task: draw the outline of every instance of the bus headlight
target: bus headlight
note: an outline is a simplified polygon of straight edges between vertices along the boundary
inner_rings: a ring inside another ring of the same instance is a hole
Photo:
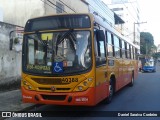
[[[83,87],[82,86],[78,86],[79,91],[82,91],[83,89]]]
[[[91,82],[92,80],[92,78],[88,78],[88,81]]]
[[[83,91],[89,88],[93,82],[93,79],[91,78],[89,78],[83,81],[79,84],[78,83],[77,87],[74,87],[76,88],[72,91]]]
[[[22,84],[27,85],[27,82],[25,81],[22,82],[24,83]]]
[[[29,85],[28,88],[29,89],[31,90],[32,88],[33,87]]]
[[[27,81],[26,80],[22,80],[22,86],[26,87],[24,88],[30,90],[34,90],[33,86]]]
[[[85,80],[83,83],[84,86],[87,86],[88,84]]]

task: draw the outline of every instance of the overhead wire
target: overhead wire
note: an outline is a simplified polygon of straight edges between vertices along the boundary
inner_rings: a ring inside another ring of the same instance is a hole
[[[122,3],[126,8],[135,21],[137,21],[137,20],[134,16],[130,11],[126,5],[123,1],[124,0],[121,0]]]
[[[138,12],[134,6],[133,7],[133,2],[129,2],[134,10],[136,14]]]
[[[71,10],[76,13],[76,11],[72,8],[70,7],[66,4],[60,0],[59,0],[61,3]]]
[[[44,0],[39,0],[51,7],[55,9],[54,7],[49,4]]]
[[[49,3],[47,3],[46,1],[41,0],[44,3],[53,8],[53,9],[59,10],[59,11],[62,10],[63,12],[65,12],[65,13],[69,13],[64,10],[65,10],[55,4],[49,0],[47,0]],[[61,2],[65,6],[74,12],[73,12],[76,13],[76,11],[73,8],[70,7],[62,1],[63,1],[59,0],[59,2]],[[53,6],[57,7],[55,8]],[[58,9],[56,9],[56,8],[58,8]],[[51,3],[49,4],[49,3]],[[50,5],[51,4],[51,5]]]
[[[59,11],[60,12],[61,12],[60,9],[57,9],[45,1],[43,0],[39,0],[41,1],[52,8]]]
[[[98,4],[97,4],[108,16],[112,19],[113,19],[111,14],[107,12],[102,8],[104,7],[102,7]],[[103,2],[102,0],[103,6],[104,4],[107,8],[108,6]],[[92,8],[96,8],[94,7],[89,4]]]
[[[65,10],[55,4],[49,0],[47,0],[49,3],[55,6],[59,9],[60,9],[64,12],[67,13]]]
[[[136,14],[139,14],[139,10],[137,9],[137,11],[133,5],[133,2],[130,2],[131,5],[131,4]],[[139,22],[139,18],[138,18],[137,22]],[[138,16],[139,17],[139,16]],[[138,24],[139,25],[139,24]],[[138,29],[139,30],[139,29]]]

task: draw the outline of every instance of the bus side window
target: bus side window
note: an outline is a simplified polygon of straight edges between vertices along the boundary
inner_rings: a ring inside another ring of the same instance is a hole
[[[121,41],[122,49],[122,58],[126,58],[126,55],[125,44],[124,40]]]
[[[94,46],[98,48],[95,48],[97,54],[96,55],[96,66],[103,65],[101,64],[106,64],[106,51],[105,47],[106,49],[105,44],[105,36],[103,30],[97,30],[95,33],[96,37],[95,38],[95,43],[96,45]]]
[[[133,59],[135,59],[134,48],[133,46],[132,49]]]
[[[107,55],[111,57],[113,57],[113,43],[112,36],[110,32],[106,31],[106,35],[107,49]]]
[[[124,42],[125,48],[125,55],[126,57],[124,58],[128,58],[128,55],[127,52],[128,54],[127,49],[127,44],[128,43]]]
[[[115,56],[116,58],[120,58],[120,43],[119,38],[115,35],[113,36],[114,40],[114,48]]]
[[[130,46],[129,48],[129,43],[127,43],[127,58],[130,59],[130,48],[129,50]]]
[[[122,58],[122,40],[123,39],[119,38],[120,50],[120,58]]]
[[[130,45],[130,49],[131,59],[133,59],[133,47],[134,46]]]

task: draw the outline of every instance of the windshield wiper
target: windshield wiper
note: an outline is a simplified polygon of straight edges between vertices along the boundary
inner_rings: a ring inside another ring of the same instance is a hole
[[[68,31],[60,38],[59,39],[56,44],[57,45],[58,45],[62,42],[63,42],[65,37],[69,35],[73,32],[73,29],[71,29]]]
[[[75,29],[69,29],[69,30],[58,39],[57,38],[56,47],[56,55],[57,53],[58,45],[62,42],[63,42],[65,37],[69,36],[74,30]],[[74,43],[71,39],[71,44],[74,49]],[[75,39],[73,36],[72,37]],[[69,40],[70,40],[70,39],[69,38]]]
[[[43,40],[42,40],[40,36],[40,32],[39,31],[35,31],[36,35],[37,35],[38,39],[40,42],[44,47],[48,47],[47,42],[48,44],[48,39],[46,44]]]

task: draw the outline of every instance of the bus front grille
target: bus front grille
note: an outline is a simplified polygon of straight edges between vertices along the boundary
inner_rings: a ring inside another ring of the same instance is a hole
[[[56,91],[68,91],[72,88],[56,88]],[[52,91],[51,88],[39,87],[38,88],[39,90],[43,90]]]
[[[42,95],[44,94],[41,95],[44,100],[60,100],[61,101],[65,100],[66,96],[67,95]]]
[[[33,81],[39,84],[48,85],[60,85],[71,84],[69,83],[64,82],[61,78],[31,78]]]

